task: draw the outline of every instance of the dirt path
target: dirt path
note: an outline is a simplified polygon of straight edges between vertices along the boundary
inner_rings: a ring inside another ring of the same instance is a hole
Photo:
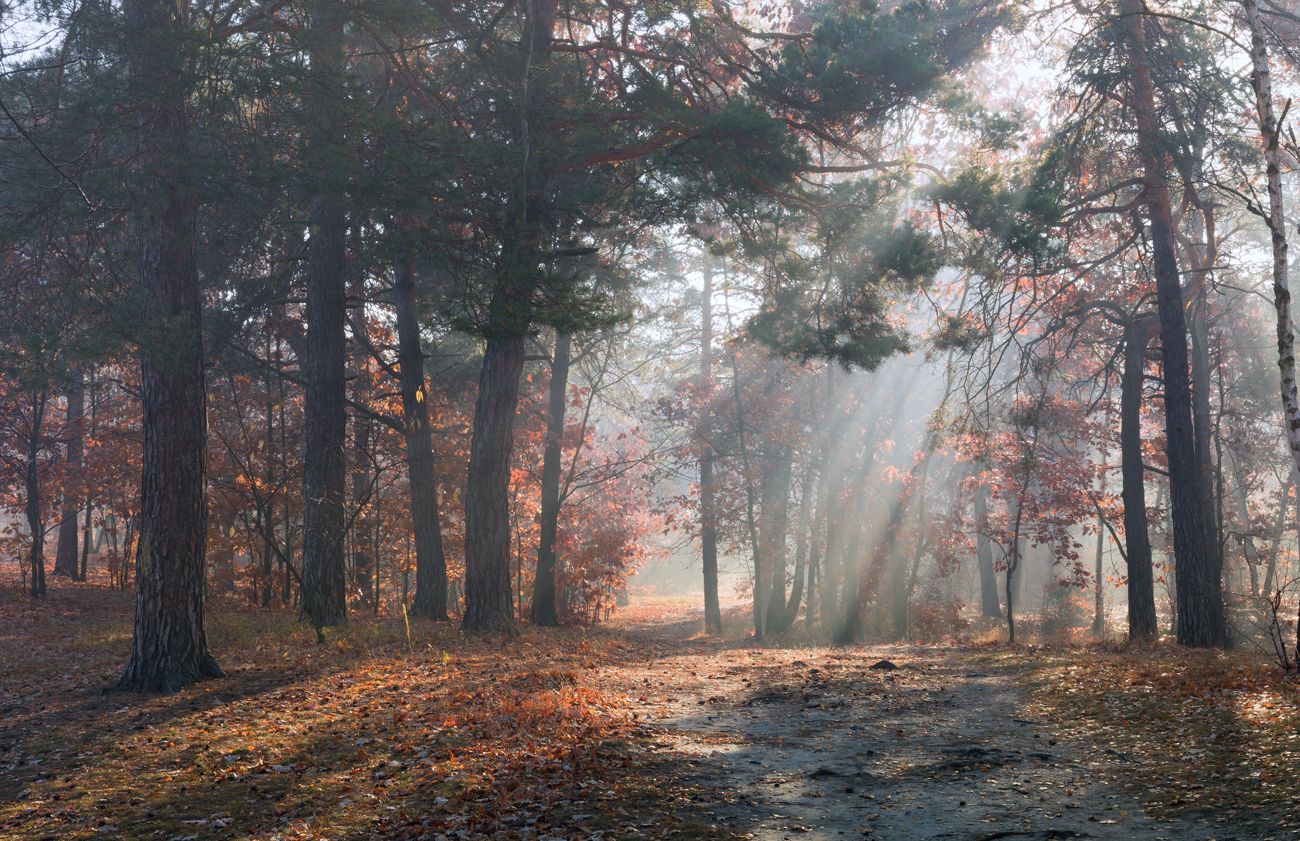
[[[1022,711],[1022,697],[1006,676],[983,670],[970,652],[913,647],[760,649],[683,638],[681,625],[632,631],[661,652],[652,669],[614,673],[662,733],[655,747],[677,764],[681,776],[702,790],[699,818],[742,836],[760,839],[1002,839],[1146,839],[1242,841],[1270,836],[1224,833],[1221,826],[1154,821],[1113,782],[1124,755],[1093,755],[1082,747],[1057,741],[1050,722],[1033,720]],[[872,668],[883,659],[897,668]]]

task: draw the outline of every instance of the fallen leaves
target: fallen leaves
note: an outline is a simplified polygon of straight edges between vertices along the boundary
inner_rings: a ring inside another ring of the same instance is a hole
[[[1092,647],[1001,653],[994,658],[1005,667],[1014,668],[1033,689],[1034,714],[1050,719],[1064,734],[1083,743],[1110,763],[1109,772],[1129,786],[1154,814],[1208,814],[1237,829],[1254,825],[1300,830],[1300,814],[1281,805],[1300,802],[1300,685],[1273,667],[1242,654],[1157,648],[1128,652]]]
[[[0,836],[7,838],[257,839],[428,838],[660,837],[681,831],[686,819],[655,819],[657,782],[638,746],[646,732],[621,695],[599,685],[599,666],[638,655],[637,648],[616,632],[569,629],[529,632],[515,641],[465,635],[447,625],[412,624],[410,640],[402,619],[377,622],[359,617],[322,647],[289,613],[215,605],[209,634],[229,676],[164,697],[99,695],[125,660],[129,644],[131,594],[64,584],[52,592],[47,610],[30,610],[27,601],[0,590],[0,662],[11,664],[0,677],[0,791]],[[82,633],[64,633],[74,616]]]

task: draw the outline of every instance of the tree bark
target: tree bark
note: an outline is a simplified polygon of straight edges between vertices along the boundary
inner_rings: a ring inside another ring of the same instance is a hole
[[[520,378],[526,356],[525,341],[533,322],[541,259],[537,247],[543,203],[537,193],[545,163],[534,150],[531,86],[548,58],[557,12],[557,0],[530,0],[523,6],[522,71],[519,81],[518,136],[520,163],[512,224],[513,240],[507,244],[489,309],[486,328],[487,340],[481,369],[472,434],[466,496],[465,594],[466,605],[462,628],[515,635],[518,631],[511,604],[509,479]]]
[[[308,108],[308,165],[317,181],[309,213],[310,236],[307,255],[306,400],[306,442],[304,467],[303,538],[301,597],[302,616],[317,630],[346,623],[346,574],[345,570],[346,404],[346,224],[345,188],[336,169],[345,156],[340,106],[344,98],[343,13],[334,4],[320,3],[305,33],[311,64],[306,101]]]
[[[1296,470],[1300,472],[1300,400],[1297,396],[1296,371],[1294,348],[1295,334],[1289,286],[1285,210],[1282,190],[1279,128],[1273,108],[1270,65],[1261,17],[1255,0],[1241,0],[1251,34],[1252,84],[1255,93],[1257,113],[1266,164],[1269,211],[1267,220],[1270,231],[1273,256],[1273,284],[1281,400],[1283,405],[1284,431]],[[1296,652],[1300,660],[1300,611],[1298,611],[1296,625]]]
[[[789,498],[792,480],[792,466],[793,454],[789,446],[779,441],[769,441],[768,469],[764,473],[761,486],[762,492],[760,512],[760,540],[769,572],[769,583],[766,593],[766,616],[764,627],[770,633],[782,630],[786,611],[787,543],[789,512]]]
[[[989,530],[988,509],[988,489],[982,484],[975,489],[974,509],[981,598],[981,615],[986,618],[1000,619],[1002,614],[999,598],[991,541],[988,535]]]
[[[1165,162],[1165,142],[1155,102],[1155,89],[1150,72],[1147,39],[1147,14],[1143,0],[1122,0],[1123,23],[1130,42],[1129,54],[1139,155],[1143,168],[1143,198],[1150,220],[1160,329],[1165,401],[1165,425],[1169,464],[1178,607],[1177,637],[1180,644],[1191,646],[1221,646],[1227,643],[1221,583],[1212,564],[1202,506],[1204,490],[1197,457],[1188,368],[1187,324],[1174,244],[1174,232]]]
[[[561,462],[570,360],[571,336],[567,331],[557,330],[551,369],[547,428],[541,482],[540,534],[531,613],[532,623],[543,626],[557,626],[559,622],[557,607],[557,555],[556,546],[560,505]]]
[[[85,404],[85,387],[80,372],[73,372],[66,397],[67,403],[65,432],[69,487],[64,488],[54,571],[55,575],[76,579],[78,575],[79,514],[81,507],[79,488],[84,450],[84,432],[82,428]]]
[[[198,202],[190,180],[186,104],[186,4],[176,0],[126,0],[123,5],[132,82],[137,94],[142,147],[135,159],[150,188],[142,192],[136,222],[141,297],[148,308],[141,321],[151,329],[142,354],[141,392],[143,437],[140,526],[136,560],[136,604],[131,658],[113,689],[133,691],[174,691],[199,679],[222,675],[208,648],[204,625],[206,522],[206,395],[201,321],[202,293],[194,251]]]
[[[46,595],[46,573],[44,557],[45,534],[41,508],[41,493],[39,463],[45,406],[47,398],[46,392],[42,389],[32,395],[30,422],[28,433],[26,461],[24,474],[25,514],[30,536],[29,556],[30,586],[30,595],[38,599]]]
[[[706,410],[702,415],[697,433],[699,452],[699,494],[705,623],[706,633],[720,633],[722,629],[718,580],[717,524],[714,497],[714,468],[715,456],[712,445],[712,413]],[[711,256],[706,247],[702,267],[701,315],[700,384],[704,394],[712,394],[712,352],[713,336],[712,319],[713,269]]]
[[[462,625],[465,629],[513,634],[518,632],[512,609],[510,562],[510,528],[509,489],[513,426],[518,400],[519,381],[525,359],[525,336],[519,333],[489,336],[482,365],[474,418],[466,496],[465,614]]]
[[[1130,640],[1150,640],[1156,636],[1157,630],[1152,559],[1145,494],[1145,471],[1142,454],[1141,425],[1141,408],[1147,346],[1151,337],[1158,325],[1154,318],[1132,320],[1125,328],[1124,365],[1121,383],[1121,497],[1123,501],[1127,575],[1128,629]]]
[[[410,502],[416,561],[416,590],[412,610],[413,615],[438,621],[447,621],[447,571],[443,546],[437,495],[438,479],[432,445],[427,396],[427,388],[415,285],[415,270],[412,253],[407,253],[398,266],[394,293],[399,351],[399,358]]]
[[[352,555],[351,573],[353,592],[360,592],[363,605],[377,611],[379,604],[378,558],[371,550],[375,526],[371,501],[374,472],[372,446],[374,427],[371,416],[363,411],[352,411],[352,437],[351,496],[355,514],[350,516]],[[353,399],[358,405],[367,405],[370,400],[369,352],[361,340],[353,341],[352,351],[355,374],[352,387]],[[364,309],[364,292],[359,274],[353,288],[358,310],[353,321],[353,330],[369,330]]]
[[[1251,34],[1252,84],[1255,92],[1257,113],[1266,166],[1269,206],[1267,220],[1271,238],[1273,262],[1273,284],[1281,400],[1284,414],[1284,430],[1296,470],[1300,472],[1300,400],[1297,396],[1294,327],[1289,286],[1288,244],[1281,175],[1280,134],[1273,106],[1270,65],[1261,17],[1255,0],[1241,0]]]

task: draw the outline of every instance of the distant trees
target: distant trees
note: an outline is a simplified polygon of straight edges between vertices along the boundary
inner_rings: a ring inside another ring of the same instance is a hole
[[[1230,620],[1285,577],[1294,460],[1281,469],[1274,437],[1296,423],[1285,213],[1288,142],[1271,63],[1286,62],[1289,33],[1250,0],[1200,6],[1121,0],[1034,12],[987,0],[753,8],[737,3],[492,2],[424,4],[129,2],[122,5],[42,3],[57,37],[6,65],[0,267],[8,316],[0,333],[0,499],[21,520],[4,539],[39,597],[52,547],[54,573],[78,578],[93,557],[119,586],[137,585],[135,646],[120,688],[168,690],[219,672],[204,636],[205,573],[224,595],[296,610],[323,635],[355,609],[394,611],[489,632],[597,619],[636,566],[672,543],[652,536],[669,520],[700,555],[705,629],[720,632],[728,568],[742,564],[757,639],[803,627],[845,641],[870,635],[900,640],[958,620],[967,602],[986,620],[1069,613],[1069,588],[1089,583],[1104,602],[1105,547],[1116,546],[1132,638],[1154,638],[1163,601],[1184,644],[1224,645]],[[1002,25],[1078,28],[1059,86],[1026,121],[963,80]],[[1254,271],[1240,242],[1267,221],[1279,377],[1227,335],[1258,328]],[[1223,62],[1229,26],[1249,34],[1253,111],[1246,145]],[[1102,552],[1080,564],[1084,537]]]

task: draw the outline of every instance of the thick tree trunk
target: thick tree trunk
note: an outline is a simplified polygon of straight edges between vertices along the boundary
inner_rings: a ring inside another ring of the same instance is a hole
[[[1202,506],[1204,490],[1197,455],[1188,369],[1187,324],[1176,256],[1168,182],[1165,167],[1165,142],[1155,102],[1155,90],[1150,71],[1146,34],[1147,14],[1143,0],[1122,0],[1123,23],[1130,41],[1129,55],[1139,155],[1143,164],[1144,198],[1151,226],[1163,366],[1165,422],[1170,478],[1178,609],[1177,637],[1180,644],[1191,646],[1217,646],[1227,644],[1221,582],[1212,564]]]
[[[1141,432],[1141,408],[1147,346],[1157,325],[1154,319],[1132,320],[1125,330],[1124,363],[1121,384],[1121,497],[1123,501],[1127,574],[1128,622],[1129,640],[1151,640],[1157,635],[1153,567],[1145,495],[1145,469],[1143,464]]]
[[[302,616],[317,630],[346,623],[346,582],[345,559],[346,519],[345,497],[346,477],[346,223],[345,189],[336,170],[344,154],[342,119],[338,111],[344,98],[343,16],[341,9],[323,3],[315,13],[305,35],[311,60],[308,97],[308,164],[319,181],[309,212],[310,237],[307,256],[307,358],[303,361],[306,372],[306,444],[304,464],[303,540],[301,595]]]
[[[67,392],[66,429],[66,458],[70,487],[64,488],[54,571],[55,576],[78,577],[79,514],[81,507],[79,488],[84,449],[84,433],[82,428],[85,404],[85,393],[84,382],[79,372],[74,372]]]
[[[543,203],[537,193],[545,163],[534,150],[532,85],[545,77],[540,71],[548,61],[557,8],[557,0],[531,0],[524,6],[523,37],[520,42],[522,75],[519,80],[518,133],[520,168],[512,223],[514,240],[503,257],[498,283],[489,306],[487,334],[472,432],[466,496],[465,606],[463,629],[518,634],[511,598],[509,481],[513,442],[513,426],[518,402],[519,382],[526,356],[526,338],[534,316],[534,300],[539,280],[540,262],[537,247]]]
[[[560,485],[562,465],[562,442],[564,431],[570,361],[571,335],[563,330],[557,330],[551,369],[547,428],[541,482],[540,533],[531,612],[532,623],[543,626],[557,626],[559,622],[557,607],[557,553],[556,546],[560,508]]]
[[[509,486],[513,427],[518,399],[519,381],[525,358],[525,338],[521,333],[489,337],[484,355],[473,426],[466,498],[466,564],[465,587],[466,609],[462,626],[468,630],[492,631],[513,634],[517,633],[511,599]]]
[[[416,560],[416,590],[412,610],[413,615],[438,621],[447,621],[447,574],[437,496],[438,480],[431,437],[423,350],[421,346],[418,306],[416,296],[413,254],[406,254],[397,268],[394,296],[398,337],[400,371],[410,503]]]
[[[981,599],[981,615],[986,618],[1000,619],[1002,614],[999,598],[991,541],[989,537],[988,502],[988,489],[982,484],[975,488],[974,510]]]
[[[1201,517],[1205,528],[1208,575],[1218,580],[1222,580],[1224,564],[1221,530],[1221,503],[1217,478],[1219,469],[1213,454],[1214,438],[1210,399],[1212,387],[1207,314],[1208,301],[1204,284],[1199,287],[1192,305],[1190,323],[1193,424],[1196,446],[1196,459],[1201,479]],[[1208,271],[1210,266],[1200,266],[1200,271]]]
[[[141,193],[143,204],[136,219],[143,324],[150,326],[142,352],[141,394],[143,439],[140,524],[136,564],[136,603],[131,657],[123,675],[112,688],[127,691],[174,691],[199,679],[222,675],[208,648],[204,626],[206,522],[206,398],[201,320],[202,294],[195,256],[197,200],[190,181],[185,99],[187,4],[176,0],[126,0],[123,5],[133,85],[140,98],[141,149],[136,161],[151,187]]]
[[[699,451],[699,496],[704,597],[705,629],[710,633],[720,633],[722,629],[718,580],[717,527],[715,505],[714,468],[715,456],[712,445],[713,429],[711,412],[706,411],[701,418],[697,435]],[[707,394],[712,393],[712,352],[713,336],[712,319],[713,269],[711,256],[706,247],[702,267],[703,282],[701,294],[702,323],[700,341],[700,388]]]

